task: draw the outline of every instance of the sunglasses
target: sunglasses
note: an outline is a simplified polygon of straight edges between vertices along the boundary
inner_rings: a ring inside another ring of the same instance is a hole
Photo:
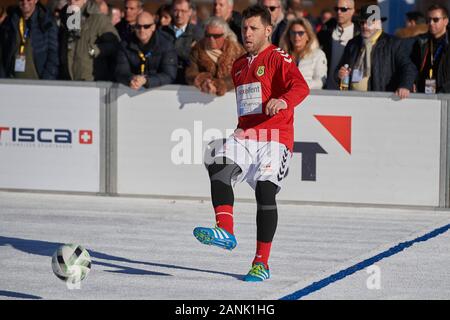
[[[265,6],[265,9],[266,7],[269,11],[270,9],[270,12],[273,12],[277,9],[281,7],[279,6]]]
[[[441,19],[445,19],[445,17],[428,17],[426,20],[429,25],[431,22],[438,23]]]
[[[342,7],[336,7],[338,6],[334,7],[334,11],[337,12],[342,11],[340,12],[346,13],[348,11],[353,9],[354,8]]]
[[[135,29],[138,30],[142,29],[142,28],[147,30],[147,29],[151,28],[154,24],[154,23],[150,24],[143,24],[145,25],[137,24],[135,25]]]
[[[222,34],[213,34],[205,33],[205,38],[211,38],[211,37],[215,39],[218,39],[224,36],[223,32]]]
[[[297,35],[301,37],[303,37],[304,36],[306,32],[304,31],[298,31],[290,30],[290,35],[293,37],[297,36]]]

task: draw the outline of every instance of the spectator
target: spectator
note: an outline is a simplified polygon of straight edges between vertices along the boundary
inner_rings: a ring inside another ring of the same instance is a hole
[[[307,12],[303,7],[303,1],[301,0],[287,0],[286,12],[286,16],[287,20],[294,20],[298,18],[304,18],[308,20],[313,27],[314,30],[315,28],[317,23],[316,19]]]
[[[278,46],[282,35],[287,26],[288,22],[284,14],[284,10],[282,6],[281,0],[261,0],[261,4],[268,9],[271,15],[271,20],[273,28],[272,39],[272,44]]]
[[[2,49],[2,53],[3,75],[8,78],[35,79],[48,79],[53,80],[57,78],[59,62],[58,55],[58,29],[50,10],[41,5],[38,0],[18,0],[19,5],[11,9],[8,16],[1,27],[0,38],[0,45]]]
[[[312,26],[308,20],[304,18],[300,18],[295,20],[290,21],[281,39],[280,46],[283,50],[294,57],[299,68],[310,89],[322,89],[326,83],[327,71],[327,62],[325,54],[319,47],[318,41]]]
[[[198,21],[197,25],[202,28],[203,31],[204,29],[204,25],[207,20],[211,17],[211,6],[206,3],[202,3],[197,6],[196,11],[197,21]]]
[[[67,0],[55,0],[51,8],[52,8],[53,16],[55,20],[58,27],[60,27],[61,23],[61,11],[67,4]]]
[[[355,0],[337,0],[335,9],[336,17],[332,19],[323,26],[321,31],[318,34],[318,39],[322,49],[326,55],[328,66],[328,71],[327,82],[325,88],[331,90],[339,90],[339,84],[335,77],[336,70],[344,52],[345,47],[350,40],[360,34],[360,26],[352,21],[355,11]]]
[[[143,12],[143,0],[124,0],[124,18],[115,26],[120,36],[121,40],[129,42],[132,36],[134,36],[134,32],[133,28],[136,23],[138,15]]]
[[[60,48],[61,72],[60,77],[64,80],[91,81],[111,81],[114,74],[110,71],[119,45],[119,36],[109,17],[99,13],[98,6],[93,2],[86,0],[69,0],[69,5],[80,8],[79,14],[74,10],[68,11],[74,11],[73,15],[80,14],[81,16],[79,25],[73,25],[67,21],[77,20],[66,14],[62,17],[62,26],[60,34]],[[67,9],[62,11],[67,14]]]
[[[145,11],[138,16],[135,28],[135,35],[130,42],[122,42],[117,58],[116,73],[116,80],[121,83],[135,90],[143,88],[152,88],[173,83],[176,77],[177,71],[177,55],[174,47],[170,39],[167,34],[162,32],[156,28],[155,20],[152,14]]]
[[[156,17],[157,21],[157,25],[158,29],[163,28],[161,27],[169,26],[170,25],[172,21],[171,10],[171,6],[169,5],[163,5],[157,10]]]
[[[219,17],[212,17],[206,22],[205,33],[205,37],[195,45],[191,52],[191,62],[189,66],[186,70],[186,77],[188,85],[194,85],[200,90],[205,93],[221,96],[234,88],[231,73],[232,66],[235,60],[246,52],[238,42],[236,36],[230,28],[226,21]]]
[[[397,37],[406,39],[415,37],[419,35],[424,34],[428,32],[428,28],[425,17],[421,12],[417,11],[413,11],[406,13],[406,24],[405,28],[400,29],[395,32]]]
[[[317,24],[315,29],[316,33],[319,33],[325,24],[329,21],[334,18],[334,12],[330,9],[326,8],[321,11],[319,20]]]
[[[445,60],[447,54],[449,43],[447,28],[449,21],[447,8],[441,5],[432,5],[428,10],[427,15],[428,33],[419,37],[414,45],[412,55],[412,59],[414,63],[419,71],[418,77],[416,83],[417,91],[423,93],[438,93],[444,91],[443,85],[448,82],[448,75],[443,64],[449,65]]]
[[[170,35],[170,37],[175,46],[178,57],[178,68],[176,82],[178,84],[186,84],[185,73],[186,68],[189,64],[191,50],[195,43],[201,39],[203,33],[202,29],[197,26],[190,23],[190,19],[192,14],[192,8],[190,0],[174,0],[172,5],[173,15],[173,20],[170,26],[163,27],[162,30]]]
[[[109,14],[109,9],[107,3],[103,0],[96,0],[96,2],[99,8],[99,12],[102,14],[107,15]]]
[[[238,41],[242,44],[242,36],[241,31],[242,15],[238,12],[233,10],[234,6],[234,0],[214,0],[213,5],[213,15],[221,18],[225,20],[228,24],[231,30],[234,32],[237,37]]]
[[[7,16],[6,8],[2,6],[0,6],[0,26],[6,18]]]
[[[122,18],[122,11],[119,7],[111,5],[108,6],[109,11],[109,15],[111,19],[111,24],[112,22],[113,26],[117,26],[120,22]]]
[[[387,19],[376,15],[369,11],[369,6],[367,5],[362,7],[359,19],[361,28],[361,34],[350,41],[347,45],[342,59],[340,64],[339,79],[343,80],[345,76],[349,76],[350,82],[349,89],[360,91],[393,91],[402,99],[408,97],[413,88],[414,80],[417,74],[417,70],[408,55],[402,47],[402,43],[398,39],[383,32],[381,23]],[[351,68],[345,69],[346,64]]]

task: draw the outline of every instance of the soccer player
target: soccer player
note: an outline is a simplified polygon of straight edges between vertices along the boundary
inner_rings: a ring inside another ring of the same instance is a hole
[[[214,157],[210,164],[206,164],[210,178],[212,199],[217,226],[213,228],[198,227],[194,229],[194,236],[203,244],[214,245],[231,251],[237,244],[233,229],[233,210],[234,198],[232,181],[237,182],[247,181],[255,191],[257,206],[257,236],[256,253],[250,270],[243,280],[255,282],[268,279],[270,275],[268,262],[273,238],[276,230],[278,218],[276,200],[276,196],[287,173],[293,147],[293,129],[294,109],[309,95],[309,88],[291,56],[269,42],[272,31],[270,12],[264,6],[256,5],[245,10],[243,14],[242,31],[243,41],[247,54],[235,61],[232,70],[232,76],[236,90],[237,108],[239,118],[237,128],[232,136],[214,150]]]

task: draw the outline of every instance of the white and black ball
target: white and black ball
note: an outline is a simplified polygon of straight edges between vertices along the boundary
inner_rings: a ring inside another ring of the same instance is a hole
[[[91,258],[88,251],[80,245],[76,244],[64,244],[57,249],[52,258],[52,268],[55,275],[60,279],[68,283],[75,284],[84,280],[90,271],[91,267]]]

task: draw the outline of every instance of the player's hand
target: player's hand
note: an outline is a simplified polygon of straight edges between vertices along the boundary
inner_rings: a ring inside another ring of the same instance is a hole
[[[280,110],[287,109],[287,105],[286,102],[280,99],[272,99],[267,103],[265,111],[266,115],[273,116],[279,112]]]
[[[400,99],[404,99],[408,98],[409,94],[410,94],[410,90],[405,88],[399,88],[395,93],[396,95],[400,97]]]

